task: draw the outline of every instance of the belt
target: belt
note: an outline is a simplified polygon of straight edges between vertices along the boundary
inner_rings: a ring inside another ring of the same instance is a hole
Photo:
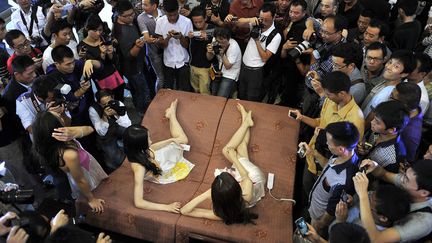
[[[250,70],[259,70],[263,68],[264,67],[251,67],[244,65],[243,66],[244,68]]]

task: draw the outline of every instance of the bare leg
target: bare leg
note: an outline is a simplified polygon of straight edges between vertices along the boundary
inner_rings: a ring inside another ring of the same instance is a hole
[[[232,149],[236,150],[237,154],[238,153],[237,157],[244,157],[248,158],[247,149],[247,145],[249,138],[249,128],[254,125],[251,115],[251,111],[250,110],[247,114],[243,107],[239,104],[238,103],[238,108],[242,114],[243,120],[241,125],[237,131],[234,134],[223,150],[224,154],[227,150]],[[241,111],[243,109],[244,113]],[[247,137],[245,136],[248,135]]]
[[[248,128],[245,133],[242,141],[238,146],[236,149],[237,151],[237,156],[240,158],[245,158],[249,159],[248,156],[248,146],[250,138],[250,128]],[[237,107],[240,112],[242,116],[242,121],[246,121],[245,120],[248,114],[245,109],[241,104],[237,104]]]
[[[177,141],[177,142],[182,144],[186,144],[188,143],[188,139],[177,119],[176,114],[178,100],[176,99],[171,103],[170,107],[166,109],[165,115],[170,121],[170,132],[172,137],[178,140]]]

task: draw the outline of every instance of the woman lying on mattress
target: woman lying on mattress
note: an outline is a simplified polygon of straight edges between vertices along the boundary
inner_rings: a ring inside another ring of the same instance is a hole
[[[260,169],[249,160],[247,147],[250,139],[250,129],[254,124],[251,115],[251,111],[247,112],[242,105],[238,104],[237,107],[242,116],[242,124],[225,147],[223,149],[224,156],[232,163],[232,167],[228,169],[226,168],[221,170],[216,169],[215,173],[216,177],[213,182],[211,188],[191,201],[181,208],[181,214],[195,217],[206,218],[216,220],[223,220],[225,224],[242,223],[253,223],[253,219],[256,219],[259,215],[249,212],[249,208],[255,205],[265,194],[264,188],[265,178]],[[197,206],[207,199],[211,199],[213,210],[198,208]]]
[[[183,157],[183,148],[181,144],[188,144],[188,139],[177,119],[176,112],[178,100],[174,100],[165,113],[165,117],[169,119],[170,126],[171,138],[156,143],[152,143],[148,130],[144,127],[140,125],[133,125],[126,129],[123,139],[125,153],[129,162],[131,163],[131,167],[134,174],[134,203],[136,207],[149,210],[158,210],[179,213],[180,206],[180,202],[174,202],[170,204],[165,204],[155,203],[148,201],[143,198],[144,184],[144,179],[159,184],[168,184],[185,178],[192,169],[195,166]]]

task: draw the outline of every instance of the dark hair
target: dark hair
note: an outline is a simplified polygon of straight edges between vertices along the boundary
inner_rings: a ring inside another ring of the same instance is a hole
[[[242,190],[239,184],[232,175],[226,172],[223,172],[215,178],[212,184],[211,189],[211,195],[213,206],[213,210],[216,216],[221,217],[225,224],[244,223],[242,224],[253,223],[253,219],[258,218],[258,214],[250,213],[242,196]]]
[[[383,37],[387,36],[389,32],[389,28],[387,24],[384,22],[378,19],[375,19],[375,18],[371,20],[369,24],[369,27],[376,28],[380,29],[379,33],[379,37]]]
[[[204,8],[200,6],[195,6],[197,7],[194,7],[190,13],[190,18],[195,17],[202,16],[204,19],[206,16],[206,12]]]
[[[35,64],[34,63],[33,59],[29,56],[25,55],[23,56],[17,56],[13,59],[12,64],[12,68],[13,72],[21,73],[23,72],[29,67]]]
[[[375,204],[376,213],[385,216],[388,220],[390,224],[405,217],[409,213],[410,207],[410,197],[407,191],[392,184],[379,184],[375,192],[376,206]]]
[[[49,236],[45,242],[48,243],[74,243],[78,242],[83,243],[94,243],[95,241],[93,234],[87,231],[83,230],[78,227],[70,226],[65,226],[58,228],[54,233]]]
[[[50,29],[51,33],[53,33],[58,34],[60,31],[65,29],[68,28],[72,29],[72,25],[70,25],[66,19],[61,18],[60,20],[54,21]]]
[[[96,101],[99,102],[100,102],[100,100],[104,97],[108,96],[112,96],[112,92],[110,90],[104,89],[100,89],[102,90],[98,90],[95,95]]]
[[[361,13],[359,14],[364,17],[371,18],[371,20],[374,16],[375,18],[375,14],[373,10],[367,9],[363,9]]]
[[[305,10],[306,12],[307,7],[307,4],[305,0],[293,0],[290,4],[290,6],[301,6],[304,13]]]
[[[399,101],[393,100],[392,101],[388,101],[380,103],[374,110],[375,116],[381,119],[384,123],[387,129],[396,128],[398,133],[408,124],[409,120],[408,113],[403,103]]]
[[[334,71],[330,73],[329,73],[324,76],[322,81],[321,83],[323,88],[328,90],[331,93],[336,94],[343,91],[349,93],[350,88],[351,86],[351,82],[348,76],[344,73],[340,71]]]
[[[422,52],[420,52],[414,54],[414,59],[418,62],[420,62],[419,72],[425,72],[426,74],[432,71],[432,60],[430,56]],[[417,62],[416,65],[417,67]]]
[[[329,235],[329,242],[334,243],[348,243],[346,242],[355,243],[369,243],[371,242],[368,234],[366,230],[362,227],[356,224],[352,223],[347,223],[343,222],[345,223],[338,223],[331,227]]]
[[[359,132],[356,126],[350,122],[342,121],[341,122],[337,122],[331,123],[326,126],[325,131],[331,135],[334,142],[337,146],[342,146],[350,150],[354,149],[356,147],[359,140],[360,136]]]
[[[402,9],[404,12],[406,16],[411,16],[415,15],[418,5],[418,1],[416,0],[415,1],[411,0],[399,0],[397,3],[398,8]]]
[[[418,108],[421,98],[421,91],[420,87],[416,84],[409,82],[403,82],[398,84],[397,84],[395,88],[397,90],[398,94],[398,100],[402,102],[406,107],[408,111]]]
[[[385,58],[387,55],[387,49],[386,45],[380,42],[374,42],[372,43],[368,46],[366,48],[366,53],[370,50],[381,50],[383,54],[383,58]]]
[[[73,52],[68,46],[64,45],[61,45],[57,46],[52,49],[51,56],[54,62],[61,63],[63,62],[65,57],[68,58],[74,58],[74,54]]]
[[[65,142],[59,141],[51,136],[56,128],[62,127],[64,126],[56,116],[51,113],[47,111],[43,111],[38,113],[35,120],[32,125],[33,137],[33,148],[42,159],[43,163],[55,172],[61,172],[60,167],[65,165],[62,157],[64,149],[77,149],[77,147]]]
[[[32,242],[36,243],[43,242],[45,238],[50,234],[51,228],[49,221],[40,214],[35,211],[31,211],[27,210],[22,212],[18,215],[21,221],[28,221],[29,223],[21,227],[29,236],[29,238],[27,242],[32,243]]]
[[[96,14],[91,14],[88,18],[86,22],[85,27],[87,31],[90,30],[96,30],[100,27],[103,26],[103,22],[100,17]]]
[[[45,100],[48,96],[48,92],[54,92],[54,90],[58,83],[53,77],[47,75],[43,75],[38,77],[34,80],[32,87],[32,92],[37,96],[40,98]]]
[[[167,12],[173,12],[178,11],[179,7],[179,4],[177,0],[164,0],[163,3],[164,10]]]
[[[0,17],[0,24],[5,24],[6,23],[4,19]]]
[[[389,59],[395,59],[401,62],[404,67],[402,73],[406,73],[408,74],[414,71],[417,65],[412,52],[407,50],[398,50],[394,52],[393,52]]]
[[[276,6],[274,4],[270,3],[264,3],[261,8],[260,11],[261,12],[265,12],[263,13],[270,12],[272,17],[274,17],[276,13]]]
[[[149,3],[152,5],[157,4],[155,5],[159,6],[159,0],[149,0]]]
[[[355,43],[342,43],[334,47],[332,55],[338,57],[342,58],[344,59],[343,63],[347,65],[353,63],[357,66],[355,67],[360,67],[361,65],[362,53],[360,47]]]
[[[347,19],[344,17],[340,15],[337,15],[333,16],[328,16],[326,19],[332,20],[334,25],[334,28],[336,32],[341,31],[344,29],[347,29],[348,25]]]
[[[421,159],[423,160],[418,160],[412,164],[411,169],[415,172],[416,176],[416,181],[418,185],[418,190],[423,189],[429,192],[429,197],[431,196],[432,192],[432,160],[426,159]]]
[[[221,27],[216,27],[214,31],[214,37],[218,37],[222,38],[227,39],[229,40],[231,37],[231,30],[227,28]]]
[[[148,138],[148,129],[144,127],[139,124],[135,124],[128,127],[125,131],[123,135],[123,140],[125,153],[129,161],[133,163],[138,163],[145,167],[146,171],[151,171],[155,175],[161,175],[162,170],[155,165],[155,164],[150,161]]]
[[[131,2],[127,0],[120,0],[116,5],[116,12],[117,10],[118,14],[120,14],[124,13],[124,12],[129,10],[134,9],[134,8]]]
[[[5,40],[10,47],[14,48],[13,40],[14,40],[22,36],[26,37],[25,36],[22,31],[15,29],[11,29],[13,30],[8,31],[5,36]]]

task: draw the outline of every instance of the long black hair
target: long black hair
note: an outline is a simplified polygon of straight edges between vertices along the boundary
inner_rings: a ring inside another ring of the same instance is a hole
[[[63,158],[62,159],[64,150],[69,148],[73,149],[77,149],[77,145],[73,145],[73,143],[69,143],[60,141],[51,136],[55,128],[65,127],[64,126],[59,119],[59,118],[50,112],[44,111],[37,114],[36,119],[32,124],[33,136],[33,148],[43,160],[41,161],[54,171],[59,171],[61,167],[65,165]]]
[[[216,216],[221,217],[225,224],[243,223],[244,224],[250,223],[254,223],[253,219],[257,219],[258,215],[254,213],[249,212],[249,210],[246,206],[246,203],[242,196],[242,190],[239,184],[233,176],[226,172],[222,172],[220,175],[215,178],[212,184],[211,190],[211,194],[213,206],[213,210]]]
[[[138,124],[135,124],[128,127],[125,131],[123,135],[123,141],[125,153],[129,161],[133,163],[138,163],[145,167],[146,171],[151,171],[155,175],[161,175],[161,169],[157,167],[154,163],[150,161],[148,137],[148,129]]]

